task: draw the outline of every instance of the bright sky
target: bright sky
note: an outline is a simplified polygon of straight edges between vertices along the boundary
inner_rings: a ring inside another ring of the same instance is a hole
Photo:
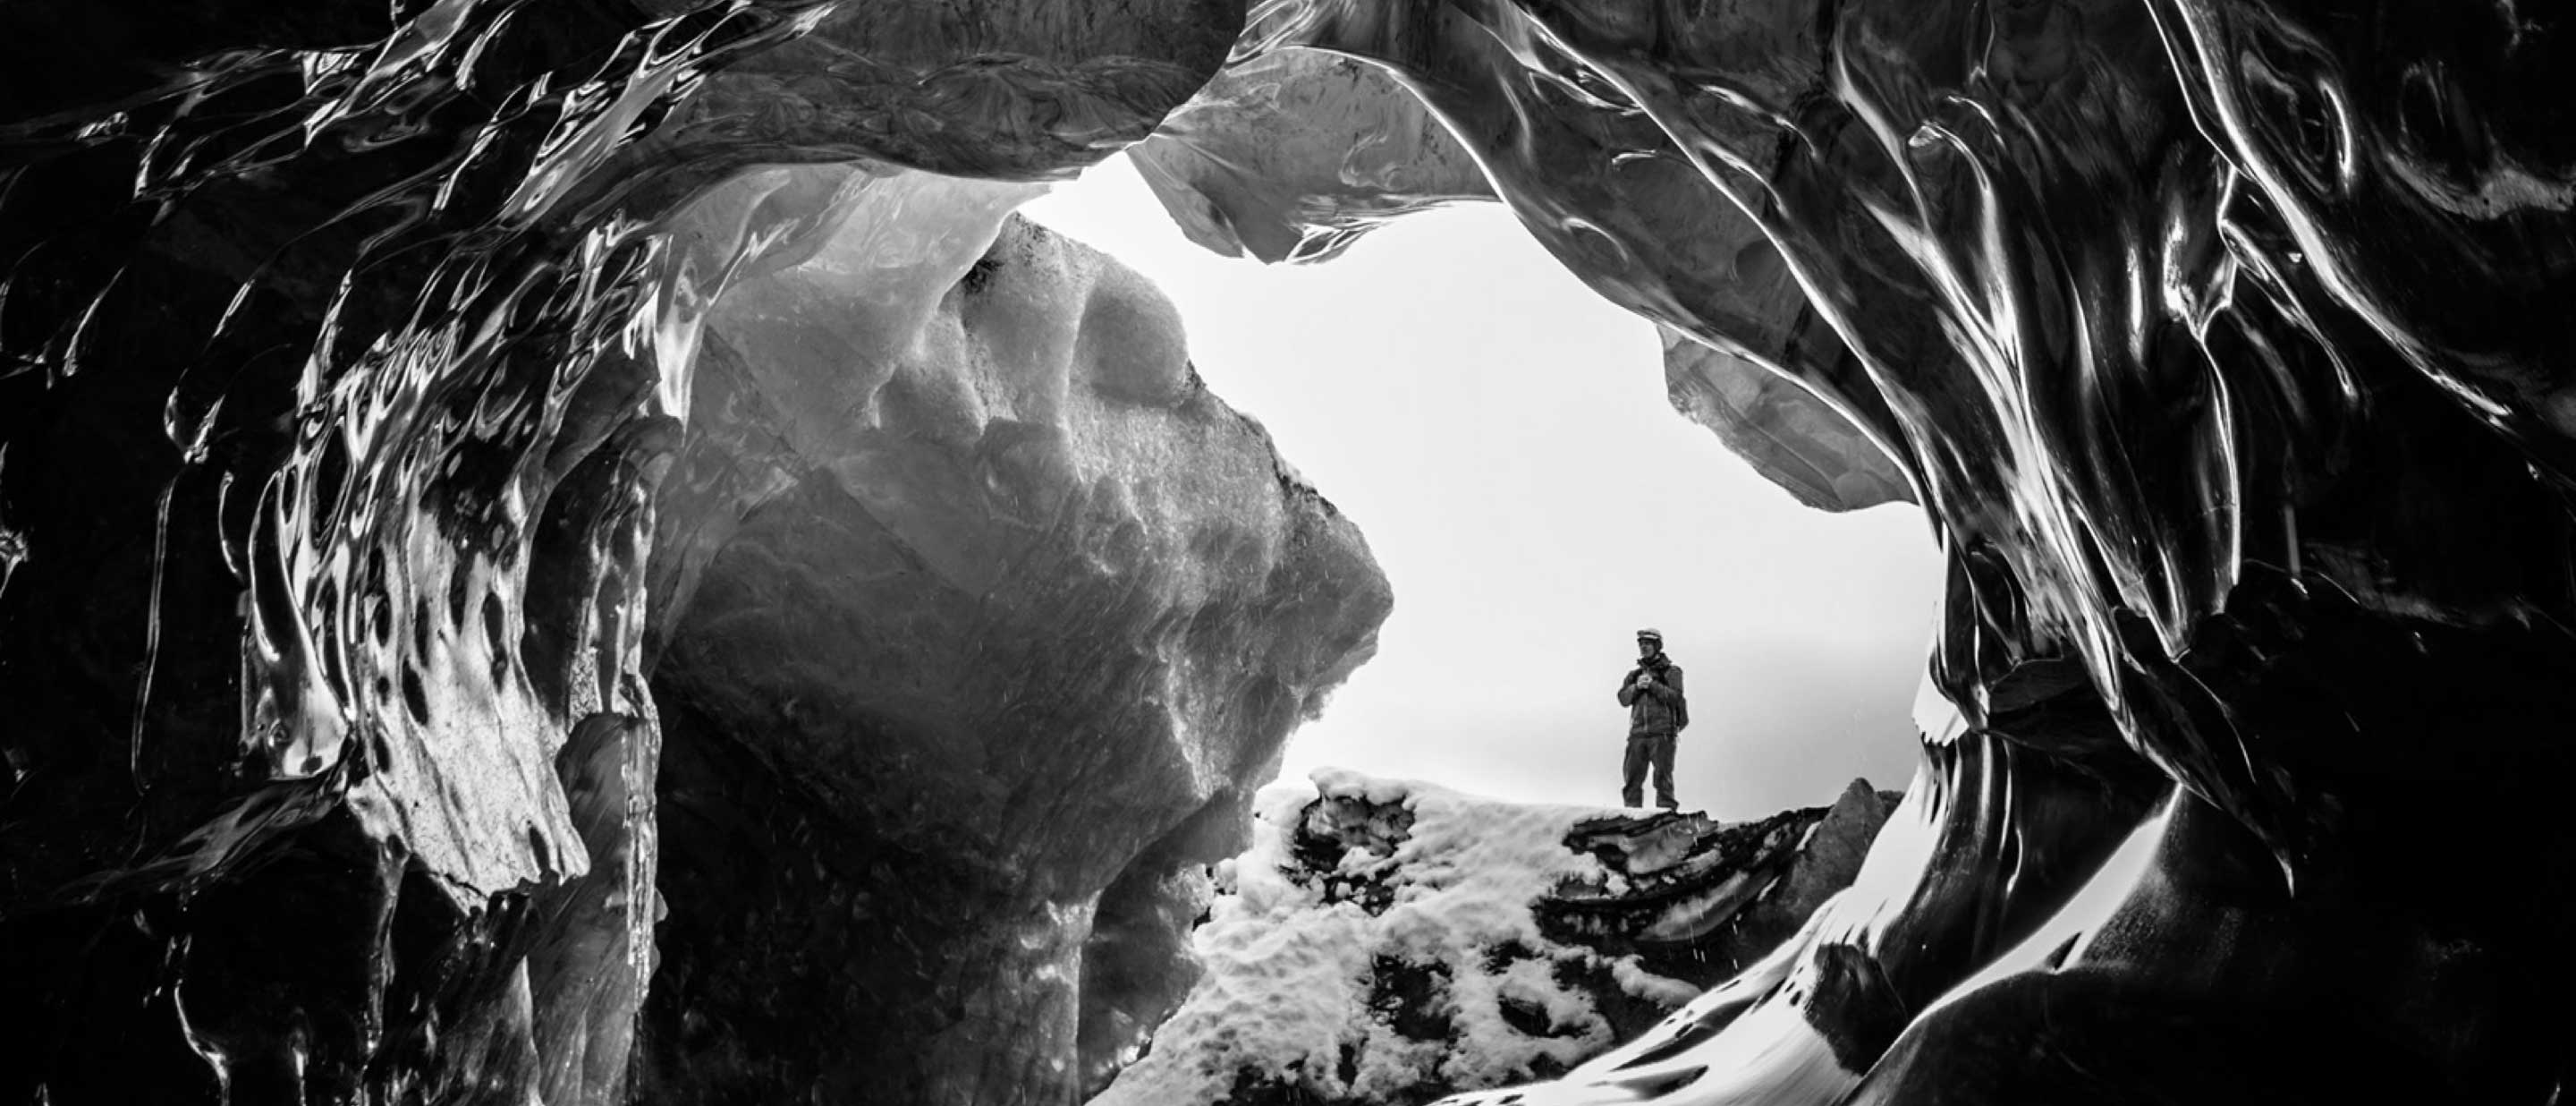
[[[1286,458],[1360,526],[1395,590],[1379,652],[1289,744],[1283,776],[1331,765],[1527,802],[1616,804],[1626,716],[1613,694],[1634,658],[1633,630],[1655,625],[1686,672],[1693,724],[1681,739],[1676,776],[1682,806],[1732,820],[1831,801],[1854,775],[1887,789],[1906,786],[1916,758],[1910,708],[1924,661],[1940,570],[1921,511],[1903,504],[1838,516],[1803,508],[1667,404],[1653,328],[1582,288],[1497,205],[1475,205],[1403,219],[1324,265],[1273,267],[1209,254],[1182,237],[1123,156],[1024,208],[1029,217],[1113,255],[1150,278],[1179,305],[1196,368],[1219,397],[1268,425]]]

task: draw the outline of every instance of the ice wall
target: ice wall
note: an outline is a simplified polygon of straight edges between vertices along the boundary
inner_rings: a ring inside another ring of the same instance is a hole
[[[741,193],[833,196],[828,238],[800,262],[736,281],[712,310],[690,397],[690,435],[662,486],[655,557],[653,693],[663,712],[660,970],[645,1009],[643,1097],[653,1101],[826,1100],[961,1103],[1067,1101],[1176,1004],[1196,973],[1184,947],[1210,864],[1240,849],[1251,787],[1274,774],[1287,733],[1372,651],[1390,593],[1353,524],[1287,470],[1259,425],[1211,396],[1190,366],[1177,313],[1123,266],[1008,213],[1035,189],[916,173],[804,168],[747,175],[681,215],[682,223],[740,209]]]
[[[1904,475],[1881,442],[1797,378],[1773,370],[1781,357],[1838,357],[1841,348],[1759,229],[1678,167],[1617,144],[1648,142],[1642,132],[1594,135],[1576,128],[1602,125],[1597,118],[1524,117],[1496,108],[1474,119],[1434,110],[1445,102],[1408,92],[1399,70],[1344,53],[1294,48],[1253,51],[1222,72],[1129,154],[1166,209],[1193,241],[1217,253],[1291,262],[1325,261],[1386,220],[1446,204],[1497,199],[1489,168],[1532,233],[1576,274],[1613,301],[1665,322],[1667,383],[1675,408],[1709,428],[1764,475],[1810,506],[1844,511],[1913,498]],[[1695,311],[1721,314],[1723,329],[1681,325]],[[1558,141],[1540,145],[1516,134],[1525,125],[1551,134]],[[1551,164],[1519,165],[1514,156],[1547,159]],[[1588,156],[1611,173],[1574,164]]]
[[[979,268],[1021,186],[930,187],[885,159],[1026,178],[1062,171],[1143,135],[1215,67],[1241,23],[1223,7],[1124,5],[1115,13],[1019,5],[604,7],[459,1],[358,12],[35,4],[0,12],[0,695],[10,705],[0,845],[0,1099],[55,1102],[622,1101],[850,1080],[850,1027],[875,1026],[868,1059],[922,1045],[919,1101],[979,1095],[957,1066],[1034,1095],[1081,1078],[1080,1016],[1127,1027],[1154,1019],[1187,974],[1173,956],[1192,861],[1232,850],[1243,778],[1264,774],[1283,730],[1366,649],[1386,594],[1354,532],[1277,463],[1263,434],[1197,388],[1169,309],[1126,275],[1025,231]],[[837,287],[826,323],[885,327],[796,358],[705,322],[735,285],[781,302]],[[989,979],[916,978],[916,969],[1012,944],[1027,1008]],[[860,950],[861,977],[812,970],[819,950],[725,931],[748,916]],[[743,1014],[784,991],[812,997],[805,1037],[746,1035]],[[933,660],[983,673],[969,693],[915,701]],[[836,618],[754,630],[727,609]],[[962,998],[1011,1022],[927,1037],[964,1019]],[[828,248],[876,220],[853,269]],[[987,928],[932,915],[955,893]],[[811,603],[760,604],[821,580]]]
[[[2438,5],[2131,2],[1901,4],[1863,2],[1710,5],[1299,3],[1265,5],[1237,57],[1306,48],[1379,66],[1444,121],[1539,240],[1605,294],[1702,345],[1793,380],[1899,467],[1953,566],[1932,687],[1959,715],[1927,726],[1927,773],[1908,795],[1921,830],[1881,839],[1882,893],[1848,901],[1802,962],[1721,990],[1621,1057],[1513,1102],[2255,1101],[2398,1095],[2544,1102],[2563,1081],[2567,1015],[2550,996],[2569,979],[2568,829],[2537,813],[2569,768],[2570,573],[2563,317],[2542,307],[2576,277],[2558,16]],[[2462,859],[2412,827],[2498,817],[2511,847]],[[2460,878],[2429,894],[2418,877],[2440,868]]]

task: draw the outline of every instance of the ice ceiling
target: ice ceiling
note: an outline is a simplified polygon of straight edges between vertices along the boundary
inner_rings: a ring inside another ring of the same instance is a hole
[[[1388,596],[1358,534],[1189,372],[1168,307],[1119,268],[1008,216],[1024,182],[1066,174],[1132,143],[1183,227],[1213,247],[1311,258],[1421,204],[1492,195],[1597,291],[1668,328],[1675,394],[1776,480],[1826,508],[1910,497],[1928,510],[1951,569],[1920,779],[1856,885],[1783,954],[1529,1102],[2555,1101],[2566,1075],[2574,919],[2564,794],[2576,711],[2570,536],[2576,98],[2562,13],[2508,2],[1331,2],[405,3],[372,7],[33,0],[0,8],[0,803],[0,1093],[12,1101],[1063,1101],[1098,1083],[1178,994],[1189,869],[1239,843],[1243,794],[1298,717],[1368,653]]]

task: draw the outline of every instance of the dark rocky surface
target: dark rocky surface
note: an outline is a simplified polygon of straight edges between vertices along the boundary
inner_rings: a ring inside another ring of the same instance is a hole
[[[1545,933],[1615,953],[1635,954],[1646,969],[1705,988],[1724,981],[1792,937],[1827,898],[1850,884],[1893,805],[1857,779],[1831,807],[1787,811],[1758,821],[1721,826],[1699,816],[1624,817],[1576,825],[1566,844],[1600,859],[1616,883],[1561,886],[1536,906]],[[1621,1025],[1623,1038],[1645,1027]]]

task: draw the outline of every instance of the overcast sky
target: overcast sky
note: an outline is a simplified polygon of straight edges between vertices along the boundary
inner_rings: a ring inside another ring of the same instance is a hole
[[[1655,625],[1686,672],[1693,724],[1681,739],[1677,775],[1682,806],[1731,820],[1830,801],[1854,775],[1887,789],[1906,785],[1916,757],[1909,711],[1923,665],[1938,582],[1938,561],[1919,509],[1902,504],[1835,516],[1801,507],[1668,405],[1652,327],[1592,295],[1543,252],[1498,205],[1473,205],[1402,220],[1324,265],[1272,267],[1213,255],[1185,241],[1122,156],[1023,209],[1034,219],[1104,250],[1150,277],[1179,305],[1197,369],[1219,397],[1268,425],[1286,458],[1360,526],[1395,590],[1379,652],[1289,744],[1285,776],[1330,764],[1522,801],[1616,804],[1626,716],[1612,696],[1634,657],[1633,630]]]

